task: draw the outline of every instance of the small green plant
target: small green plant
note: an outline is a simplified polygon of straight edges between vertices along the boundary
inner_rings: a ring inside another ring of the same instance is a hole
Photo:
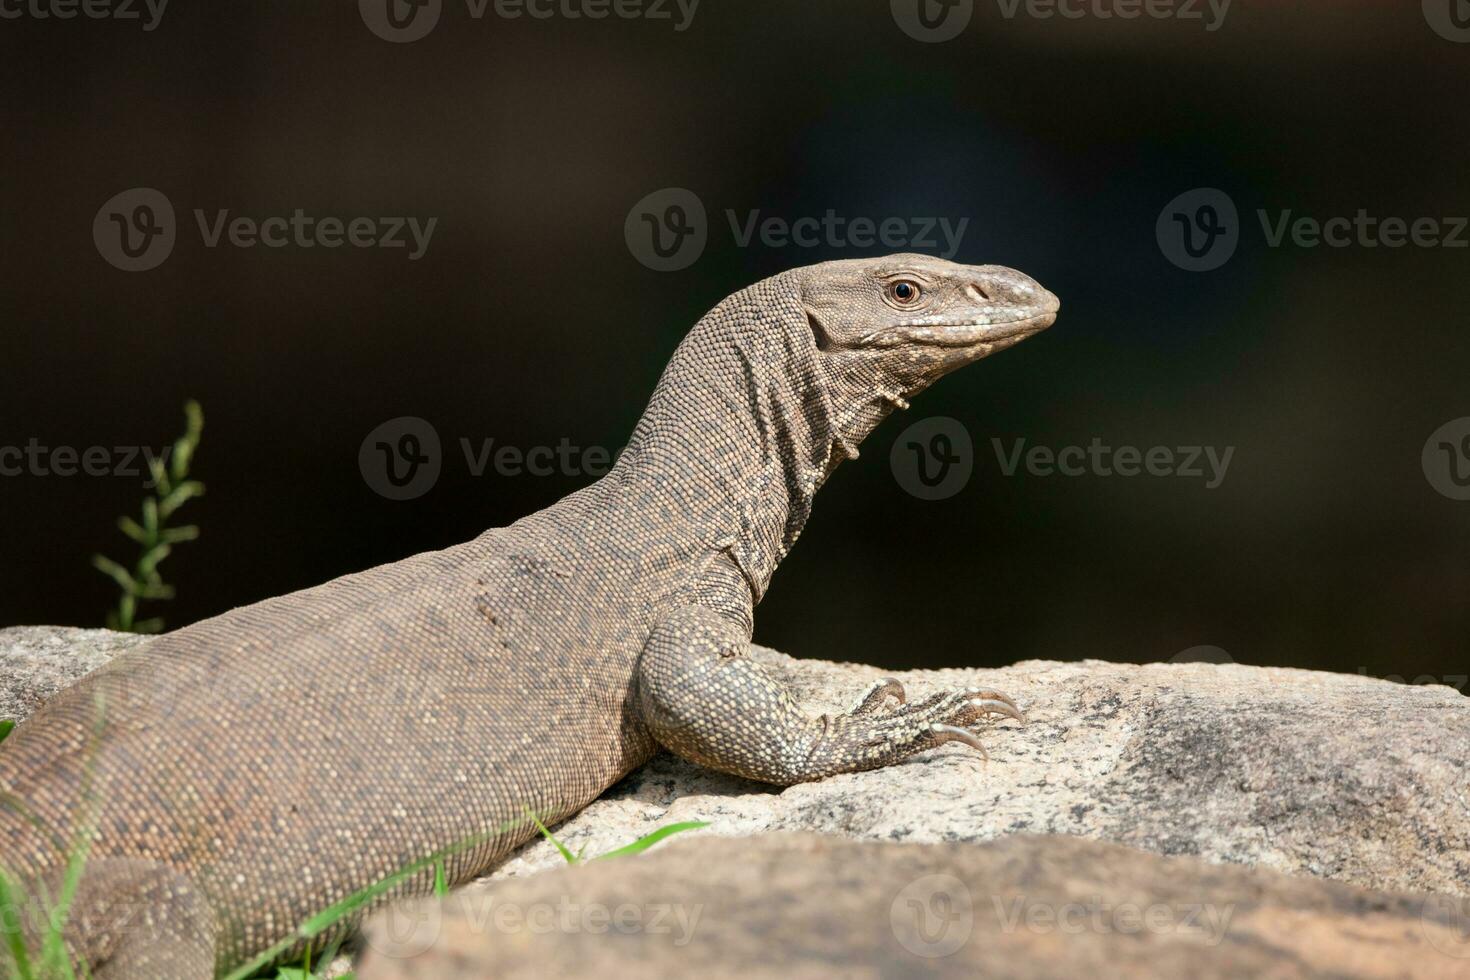
[[[5,719],[0,721],[0,742],[3,742],[9,735],[14,728],[16,723],[12,720]]]
[[[593,861],[620,857],[642,852],[662,840],[677,833],[709,826],[708,821],[685,821],[664,826],[628,844],[592,858]],[[573,854],[562,842],[558,840],[536,816],[528,812],[528,816],[542,835],[555,846],[567,864],[575,865],[583,862],[583,851]]]
[[[168,521],[185,502],[204,493],[204,484],[188,478],[191,464],[199,443],[203,425],[203,413],[198,401],[190,400],[185,405],[186,431],[174,444],[166,459],[149,459],[149,465],[153,482],[153,494],[143,500],[141,522],[125,516],[117,521],[119,529],[140,546],[140,556],[132,569],[99,554],[92,557],[92,565],[116,582],[122,592],[116,608],[108,612],[106,623],[110,629],[140,633],[160,633],[164,624],[161,617],[137,619],[138,604],[146,600],[165,600],[173,598],[176,590],[163,582],[158,567],[177,543],[198,539],[198,526],[167,527]]]

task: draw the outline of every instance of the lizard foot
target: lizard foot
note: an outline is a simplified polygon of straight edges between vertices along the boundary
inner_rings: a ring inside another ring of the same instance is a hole
[[[831,727],[858,742],[858,752],[863,758],[886,764],[952,741],[963,742],[988,759],[988,753],[973,729],[989,716],[1010,717],[1024,724],[1026,719],[1013,699],[997,691],[982,689],[936,694],[911,703],[907,701],[902,685],[887,678],[865,693],[849,713],[834,721]]]

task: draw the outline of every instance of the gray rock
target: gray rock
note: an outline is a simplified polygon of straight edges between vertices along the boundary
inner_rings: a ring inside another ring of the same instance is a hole
[[[630,776],[556,831],[572,849],[603,854],[669,822],[700,819],[712,822],[707,834],[742,836],[771,831],[813,831],[858,839],[919,842],[981,841],[1018,833],[1066,834],[1118,842],[1147,850],[1331,878],[1371,888],[1470,895],[1470,700],[1445,686],[1405,686],[1351,675],[1211,663],[1149,664],[1026,661],[1000,670],[916,671],[896,674],[914,698],[935,690],[990,686],[1014,696],[1030,714],[1026,728],[1007,720],[984,733],[991,760],[954,744],[889,769],[847,775],[781,790],[709,772],[664,755]],[[41,695],[139,640],[94,630],[0,629],[0,656],[5,666],[0,702],[23,716]],[[753,655],[784,676],[813,711],[836,711],[847,707],[881,672],[871,667],[796,660],[758,648]],[[515,877],[562,864],[556,849],[542,840],[525,847],[492,877]]]
[[[754,839],[678,841],[650,854],[562,869],[527,879],[478,884],[437,901],[407,902],[368,921],[358,980],[478,980],[483,977],[767,977],[972,977],[1041,979],[1055,977],[1463,977],[1470,972],[1470,919],[1451,902],[1177,858],[1071,837],[1020,835],[982,844],[897,844],[779,833]]]
[[[998,669],[897,672],[913,699],[940,688],[990,687],[1014,696],[1030,716],[1026,728],[1006,720],[982,734],[991,760],[952,744],[896,767],[836,777],[779,791],[660,756],[560,827],[558,834],[574,851],[601,854],[669,822],[702,819],[713,825],[706,833],[736,836],[772,831],[814,831],[860,839],[921,842],[980,841],[1018,833],[1068,834],[1117,842],[1148,850],[1332,878],[1372,888],[1470,895],[1470,699],[1447,687],[1400,685],[1352,675],[1225,664],[1145,664],[1029,661]],[[813,710],[842,710],[883,673],[871,667],[793,660],[767,649],[754,654],[785,677]],[[515,876],[562,863],[557,851],[544,841],[527,846],[493,877]]]
[[[0,629],[0,719],[21,721],[57,692],[118,654],[147,641],[146,636],[95,629],[40,626]]]

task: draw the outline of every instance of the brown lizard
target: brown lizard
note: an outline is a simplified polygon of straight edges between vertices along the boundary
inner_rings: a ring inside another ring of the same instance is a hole
[[[0,864],[33,894],[60,892],[69,846],[83,829],[91,838],[65,936],[71,955],[97,979],[207,977],[247,962],[325,907],[462,841],[442,862],[450,884],[482,874],[535,832],[525,813],[553,821],[574,813],[662,746],[714,769],[780,785],[886,765],[952,740],[983,750],[972,729],[987,714],[1022,717],[1012,700],[993,691],[955,691],[908,703],[896,681],[877,685],[849,714],[809,717],[778,682],[746,656],[755,607],[807,520],[816,490],[884,417],[947,373],[1017,343],[1053,323],[1059,301],[1029,277],[1010,269],[902,255],[821,264],[785,272],[732,295],[701,320],[678,348],[625,450],[607,476],[544,510],[467,542],[247,606],[164,636],[94,672],[22,723],[0,749]],[[379,897],[429,892],[435,873],[425,868]]]

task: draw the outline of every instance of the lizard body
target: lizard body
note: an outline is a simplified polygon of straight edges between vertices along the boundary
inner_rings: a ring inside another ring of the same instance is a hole
[[[849,715],[809,718],[779,684],[745,656],[755,606],[807,519],[816,489],[892,409],[945,374],[1051,325],[1058,300],[1022,273],[906,255],[794,269],[733,294],[699,322],[676,351],[626,449],[607,476],[544,510],[464,543],[254,604],[168,634],[94,672],[22,723],[0,749],[0,865],[35,891],[58,892],[68,844],[85,827],[92,839],[66,934],[70,952],[96,979],[209,977],[248,961],[322,908],[458,842],[473,842],[443,861],[450,884],[484,873],[535,832],[526,811],[550,823],[576,811],[663,746],[710,767],[782,785],[891,763],[950,739],[980,745],[970,730],[986,712],[1020,717],[1013,703],[994,692],[957,692],[906,705],[897,684],[879,685]],[[428,893],[435,876],[426,868],[381,897]]]

